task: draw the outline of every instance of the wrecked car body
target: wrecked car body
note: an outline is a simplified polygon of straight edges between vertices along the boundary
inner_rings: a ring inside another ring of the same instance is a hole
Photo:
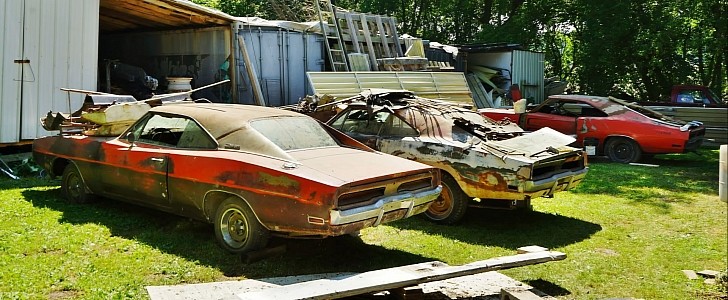
[[[515,124],[508,122],[497,123],[481,116],[470,109],[449,103],[416,97],[406,91],[375,91],[360,98],[361,102],[354,102],[330,120],[328,124],[361,142],[379,151],[430,165],[441,170],[443,190],[442,194],[426,213],[432,221],[447,224],[458,222],[473,198],[484,200],[501,200],[494,203],[508,204],[511,208],[521,206],[530,207],[530,198],[548,197],[557,192],[572,189],[580,183],[587,173],[586,156],[581,150],[567,146],[575,139],[550,129],[545,129],[527,134]]]
[[[587,149],[590,155],[606,155],[614,162],[627,163],[639,161],[644,154],[649,155],[669,153],[682,153],[697,149],[703,142],[706,129],[702,123],[696,121],[686,122],[670,118],[647,108],[615,98],[583,95],[552,95],[543,103],[522,113],[517,113],[511,109],[479,109],[480,114],[495,120],[510,120],[519,124],[524,130],[533,131],[548,127],[565,134],[576,136],[576,145]]]
[[[63,134],[36,139],[32,145],[35,161],[53,176],[62,176],[61,190],[69,201],[84,202],[96,195],[128,202],[208,222],[213,223],[217,240],[224,249],[236,253],[251,251],[264,247],[270,235],[290,237],[323,237],[350,234],[367,227],[412,216],[424,212],[441,191],[439,172],[432,167],[379,153],[305,115],[276,109],[256,106],[202,103],[187,103],[153,107],[118,137],[91,136],[82,134]],[[371,168],[372,165],[388,166],[384,168]]]

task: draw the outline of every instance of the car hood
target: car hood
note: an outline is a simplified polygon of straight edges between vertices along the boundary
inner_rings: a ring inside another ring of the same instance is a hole
[[[341,185],[353,182],[365,181],[369,181],[375,178],[390,178],[399,177],[405,174],[409,174],[421,172],[432,168],[426,165],[379,152],[369,152],[356,149],[341,147],[329,147],[325,148],[321,148],[292,151],[288,152],[300,165],[299,168],[304,168],[321,174],[321,178],[330,178],[327,183],[333,185]]]
[[[496,141],[490,141],[481,143],[480,147],[483,151],[487,151],[502,156],[525,161],[537,161],[577,150],[576,148],[567,146],[576,140],[574,137],[560,133],[550,128],[546,127],[536,131],[506,140]]]

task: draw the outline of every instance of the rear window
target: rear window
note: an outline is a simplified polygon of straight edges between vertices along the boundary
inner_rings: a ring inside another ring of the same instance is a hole
[[[269,140],[285,151],[313,148],[324,147],[338,146],[338,144],[318,122],[313,119],[306,117],[276,117],[274,118],[269,118],[252,121],[249,125]]]

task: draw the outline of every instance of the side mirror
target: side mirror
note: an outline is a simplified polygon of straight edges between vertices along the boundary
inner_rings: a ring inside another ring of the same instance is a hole
[[[136,137],[133,132],[128,132],[125,136],[125,137],[128,141],[130,143],[130,147],[133,146],[136,140]]]

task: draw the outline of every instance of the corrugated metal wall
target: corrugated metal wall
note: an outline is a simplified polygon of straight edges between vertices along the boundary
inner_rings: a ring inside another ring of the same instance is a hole
[[[272,27],[244,26],[239,25],[238,34],[243,37],[251,63],[257,73],[259,83],[267,106],[279,106],[297,103],[300,98],[313,93],[306,79],[306,71],[322,71],[324,67],[323,52],[323,40],[320,34],[296,32]],[[241,103],[254,104],[251,82],[247,75],[244,61],[239,51],[236,51],[238,76],[238,93]]]
[[[513,50],[512,63],[512,83],[519,85],[523,98],[529,99],[529,103],[542,103],[544,100],[544,53],[518,50]]]
[[[99,0],[58,0],[54,1],[32,0],[0,0],[0,34],[2,34],[2,45],[0,49],[0,107],[0,143],[14,143],[50,134],[41,127],[38,120],[49,111],[67,112],[80,107],[84,95],[74,94],[70,96],[59,89],[65,87],[78,89],[95,90],[99,20]]]
[[[309,72],[307,75],[317,94],[327,94],[342,99],[356,95],[367,89],[379,89],[408,90],[423,98],[437,99],[473,105],[472,95],[468,87],[464,74],[460,72],[390,72],[381,71],[377,72]]]
[[[230,54],[231,33],[229,27],[212,27],[212,28],[134,33],[105,34],[100,36],[99,55],[100,59],[114,59],[124,63],[140,67],[149,75],[159,80],[159,90],[164,93],[167,85],[166,77],[193,77],[192,88],[204,86],[222,80],[224,75],[221,68]],[[232,96],[227,92],[228,88],[217,86],[194,93],[194,98],[207,98],[216,102],[232,102]]]

